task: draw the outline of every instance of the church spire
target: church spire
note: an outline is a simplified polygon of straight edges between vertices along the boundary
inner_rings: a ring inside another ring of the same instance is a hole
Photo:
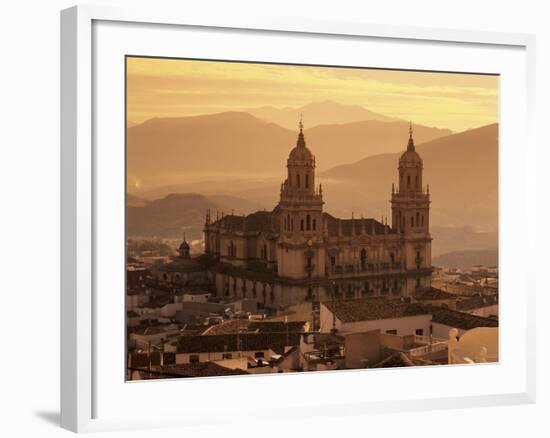
[[[413,137],[413,133],[412,122],[409,122],[409,138],[407,148],[407,150],[415,150],[415,147]]]
[[[299,126],[299,133],[297,143],[297,147],[304,147],[305,149],[306,145],[305,140],[303,132],[303,116],[301,113],[300,117]]]

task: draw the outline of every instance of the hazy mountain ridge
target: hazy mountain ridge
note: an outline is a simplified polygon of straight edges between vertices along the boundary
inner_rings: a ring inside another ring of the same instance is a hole
[[[495,250],[471,250],[457,251],[443,254],[432,259],[432,264],[435,266],[455,267],[461,269],[470,269],[474,266],[478,265],[491,266],[498,266],[498,250],[494,249]]]
[[[333,124],[343,124],[352,122],[372,120],[383,121],[395,121],[399,119],[381,114],[367,109],[358,105],[345,105],[329,100],[310,103],[298,108],[284,107],[286,108],[279,108],[268,106],[257,108],[250,108],[245,111],[263,120],[275,123],[288,129],[295,130],[299,121],[303,115],[306,126],[310,128],[320,125]]]
[[[202,179],[219,175],[241,175],[249,178],[253,175],[284,175],[288,154],[296,143],[297,129],[289,130],[272,123],[265,122],[247,113],[231,112],[208,115],[176,118],[154,118],[128,129],[127,138],[128,179],[130,187],[139,183],[148,187],[182,183],[191,173]],[[404,148],[409,124],[405,122],[383,122],[371,120],[344,124],[324,125],[305,130],[306,140],[316,156],[318,169],[324,169],[385,151],[395,152]],[[451,131],[413,125],[420,142],[448,135]]]
[[[216,211],[229,213],[233,210],[235,214],[249,213],[257,210],[257,205],[246,200],[231,196],[220,195],[209,197],[195,193],[184,193],[180,194],[170,194],[162,198],[148,202],[141,206],[135,206],[128,204],[126,209],[127,215],[127,232],[129,236],[173,238],[181,236],[184,230],[190,239],[203,239],[202,231],[205,219],[206,210],[210,208],[215,218]]]
[[[424,186],[429,184],[431,195],[431,223],[445,226],[458,227],[469,225],[496,230],[498,219],[498,123],[440,138],[416,146],[417,150],[424,162]],[[355,199],[354,208],[363,205],[382,206],[388,202],[392,183],[397,183],[397,164],[400,153],[372,156],[348,165],[338,166],[320,174],[320,177],[328,179],[334,182],[333,186],[327,186],[327,205],[331,200],[338,206],[350,199]],[[336,192],[331,193],[334,188]]]

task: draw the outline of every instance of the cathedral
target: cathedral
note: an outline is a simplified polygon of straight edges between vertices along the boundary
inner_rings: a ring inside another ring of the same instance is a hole
[[[368,218],[339,219],[324,211],[323,188],[315,179],[316,160],[312,152],[306,145],[301,121],[298,139],[287,160],[287,176],[280,188],[280,200],[272,211],[260,211],[244,216],[220,214],[214,219],[207,210],[204,232],[205,238],[205,252],[216,262],[211,270],[217,296],[227,298],[248,298],[256,300],[262,308],[279,308],[310,301],[381,296],[395,298],[412,296],[416,290],[431,287],[431,238],[429,230],[430,189],[423,186],[423,161],[415,149],[411,126],[407,145],[398,162],[399,184],[391,188],[392,225]]]

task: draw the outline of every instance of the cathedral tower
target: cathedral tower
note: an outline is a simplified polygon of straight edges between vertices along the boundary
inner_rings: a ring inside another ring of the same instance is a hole
[[[313,277],[322,275],[324,268],[324,250],[322,249],[323,223],[322,209],[323,205],[321,186],[315,187],[315,158],[306,145],[302,120],[300,120],[298,137],[296,145],[291,151],[287,163],[287,179],[281,184],[280,199],[278,206],[280,237],[278,247],[278,274],[284,277],[299,278]]]
[[[399,159],[398,169],[399,175],[399,183],[396,191],[392,186],[392,228],[401,236],[405,257],[404,261],[407,271],[416,270],[416,277],[408,279],[407,290],[412,290],[416,288],[430,286],[431,272],[431,237],[429,231],[429,214],[430,202],[429,187],[423,188],[423,160],[416,151],[413,138],[412,125],[409,126],[409,138],[406,150]]]

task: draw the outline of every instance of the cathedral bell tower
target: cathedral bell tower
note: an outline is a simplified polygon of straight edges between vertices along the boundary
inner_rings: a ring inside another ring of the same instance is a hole
[[[398,169],[399,175],[399,183],[397,189],[392,185],[392,195],[391,199],[392,209],[392,227],[402,238],[405,257],[404,263],[407,270],[417,272],[416,277],[409,279],[407,287],[409,291],[418,288],[430,286],[431,275],[425,275],[431,268],[431,238],[429,230],[429,213],[430,203],[429,186],[423,187],[423,160],[416,151],[413,138],[412,123],[409,128],[409,138],[406,150],[399,159]]]
[[[278,243],[278,274],[285,277],[296,278],[309,278],[323,275],[324,265],[324,250],[322,249],[323,227],[322,209],[323,205],[321,186],[315,187],[315,158],[312,153],[307,147],[303,130],[303,123],[300,119],[298,137],[296,145],[291,151],[287,163],[287,179],[281,184],[280,195],[280,200],[278,205],[280,237]]]

